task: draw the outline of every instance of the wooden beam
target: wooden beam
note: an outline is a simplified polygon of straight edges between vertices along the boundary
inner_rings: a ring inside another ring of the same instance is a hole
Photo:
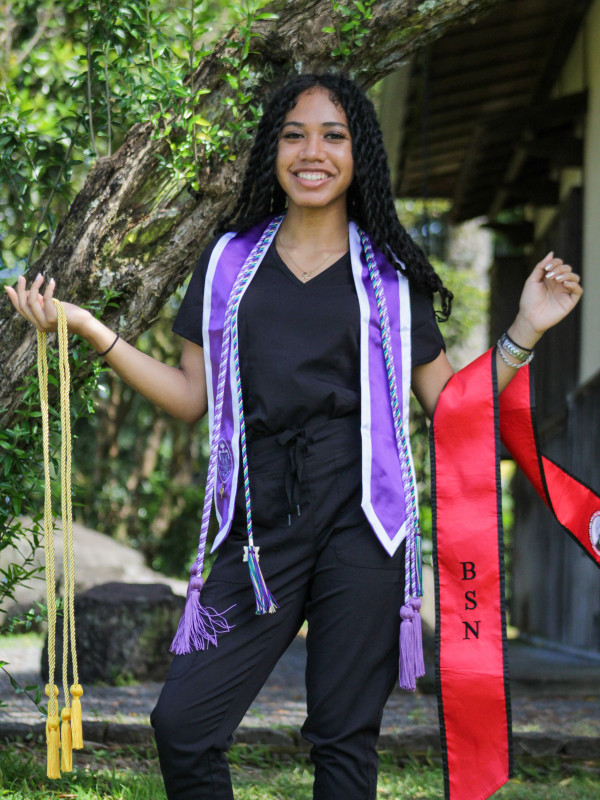
[[[468,85],[472,88],[488,88],[492,85],[497,85],[511,81],[528,78],[530,85],[539,65],[539,59],[533,57],[523,58],[508,62],[490,63],[486,59],[484,64],[476,61],[469,66],[463,64],[458,72],[453,58],[452,71],[444,71],[434,78],[431,78],[431,83],[436,94],[445,94],[456,90],[458,85]]]
[[[526,75],[516,79],[509,79],[487,85],[480,83],[473,85],[468,83],[439,94],[432,92],[429,103],[431,116],[435,116],[437,112],[452,108],[474,106],[479,110],[483,107],[488,107],[494,102],[502,101],[508,106],[514,106],[516,97],[530,98],[532,91],[532,82],[530,76]]]
[[[576,167],[583,168],[584,158],[584,145],[582,139],[571,135],[547,136],[540,138],[534,137],[521,143],[519,146],[525,150],[530,157],[546,159],[554,166],[559,168]]]
[[[537,84],[532,105],[537,106],[547,97],[555,83],[570,52],[586,12],[591,4],[591,0],[571,0],[568,9],[567,17],[561,26],[556,26],[552,43],[549,49],[545,68]],[[490,217],[495,217],[503,207],[507,199],[506,191],[500,187],[493,200],[489,210]],[[556,118],[549,118],[553,124],[547,127],[556,127],[559,122]],[[574,114],[572,119],[577,118]]]
[[[561,17],[566,16],[563,10],[565,6],[562,2],[549,9],[549,13],[537,15],[527,19],[521,20],[517,17],[513,20],[495,25],[488,23],[467,28],[463,28],[439,41],[435,55],[451,56],[466,49],[476,49],[483,50],[489,46],[493,46],[500,40],[505,40],[508,44],[512,41],[523,41],[546,37],[554,30],[560,29]]]
[[[505,62],[506,54],[506,45],[503,41],[484,51],[465,51],[448,59],[433,60],[430,75],[432,82],[436,83],[442,79],[458,81],[463,80],[464,75],[469,72],[478,70],[481,75],[488,75],[493,70],[512,67],[513,62],[524,68],[529,69],[532,73],[539,67],[539,56],[531,42],[527,41],[517,45],[512,41],[510,46],[511,62]]]
[[[543,130],[548,127],[556,127],[580,118],[587,106],[587,92],[581,92],[541,103],[534,107],[516,108],[507,114],[491,116],[481,122],[477,127],[466,153],[456,185],[451,218],[464,219],[463,206],[467,203],[466,196],[473,182],[478,163],[485,159],[484,149],[488,141],[500,137],[505,140],[516,140],[526,126],[529,131]],[[506,168],[503,179],[487,211],[492,220],[502,208],[508,197],[506,186],[513,183],[526,160],[527,153],[520,150],[514,152]],[[477,213],[485,213],[486,209],[482,209]]]
[[[458,172],[464,152],[464,148],[455,148],[457,149],[448,150],[431,154],[431,148],[427,154],[421,152],[411,154],[409,165],[405,171],[406,174],[416,171],[420,171],[426,166],[432,168],[436,166],[452,163],[456,172]]]
[[[545,99],[550,93],[560,74],[577,36],[584,18],[593,0],[569,0],[567,17],[562,26],[553,26],[552,31],[554,35],[554,39],[549,49],[549,56],[546,61],[546,67],[538,82],[534,97],[535,102]]]

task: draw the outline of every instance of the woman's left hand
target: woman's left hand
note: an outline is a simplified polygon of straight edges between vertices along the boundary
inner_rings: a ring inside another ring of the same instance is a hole
[[[525,283],[520,300],[518,317],[514,324],[519,327],[521,338],[517,340],[524,346],[533,346],[545,331],[556,324],[569,314],[575,306],[583,293],[578,275],[574,273],[570,265],[566,264],[551,253],[538,263]]]

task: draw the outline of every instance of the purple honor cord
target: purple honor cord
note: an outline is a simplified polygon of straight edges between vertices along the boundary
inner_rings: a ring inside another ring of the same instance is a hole
[[[397,449],[400,462],[406,509],[405,594],[404,604],[401,609],[399,680],[401,688],[411,691],[416,690],[416,678],[421,677],[425,674],[422,641],[422,629],[419,611],[421,606],[422,580],[420,549],[420,537],[415,489],[408,445],[405,433],[398,398],[397,385],[391,341],[388,311],[380,274],[370,241],[364,232],[359,229],[360,240],[367,260],[368,269],[376,300],[380,323],[381,339],[388,380]]]
[[[231,319],[232,337],[232,348],[234,359],[235,378],[238,404],[238,411],[240,423],[240,441],[242,461],[248,540],[248,546],[244,548],[244,561],[248,562],[251,580],[256,600],[256,614],[274,613],[278,609],[278,604],[267,588],[266,584],[259,565],[259,548],[254,546],[252,526],[251,503],[249,481],[246,440],[241,379],[239,360],[239,351],[237,313]]]
[[[220,613],[211,608],[204,608],[200,601],[200,594],[203,587],[202,575],[206,543],[216,481],[218,448],[221,430],[224,395],[232,332],[235,320],[235,331],[237,339],[237,314],[244,287],[252,275],[256,264],[269,244],[281,221],[281,216],[272,221],[251,253],[236,279],[227,302],[220,359],[211,444],[200,536],[196,560],[190,568],[190,578],[184,611],[170,649],[176,655],[204,649],[210,644],[217,645],[217,633],[227,632],[231,629],[224,616],[227,611]],[[256,562],[257,574],[261,574],[253,545],[250,541],[252,557],[250,564],[251,570]],[[247,492],[247,513],[249,516],[249,486]],[[241,383],[238,402],[241,411]],[[243,477],[247,484],[247,463]],[[243,442],[245,450],[245,430]]]

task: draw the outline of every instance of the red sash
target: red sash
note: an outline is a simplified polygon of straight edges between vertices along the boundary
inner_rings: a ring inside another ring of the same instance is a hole
[[[436,665],[446,799],[451,800],[485,800],[512,776],[512,738],[505,621],[503,543],[501,516],[500,436],[523,471],[560,522],[594,560],[600,565],[600,497],[539,452],[534,420],[533,377],[528,367],[522,368],[498,399],[495,347],[452,377],[438,400],[431,429],[432,484],[436,594]]]

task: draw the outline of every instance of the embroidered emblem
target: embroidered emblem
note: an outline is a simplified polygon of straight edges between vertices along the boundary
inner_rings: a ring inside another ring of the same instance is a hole
[[[218,476],[222,484],[226,484],[232,472],[233,466],[233,458],[231,449],[227,442],[223,439],[221,439],[218,444],[217,459],[217,464]]]
[[[589,524],[589,534],[591,543],[594,550],[600,556],[600,509],[592,514]]]

